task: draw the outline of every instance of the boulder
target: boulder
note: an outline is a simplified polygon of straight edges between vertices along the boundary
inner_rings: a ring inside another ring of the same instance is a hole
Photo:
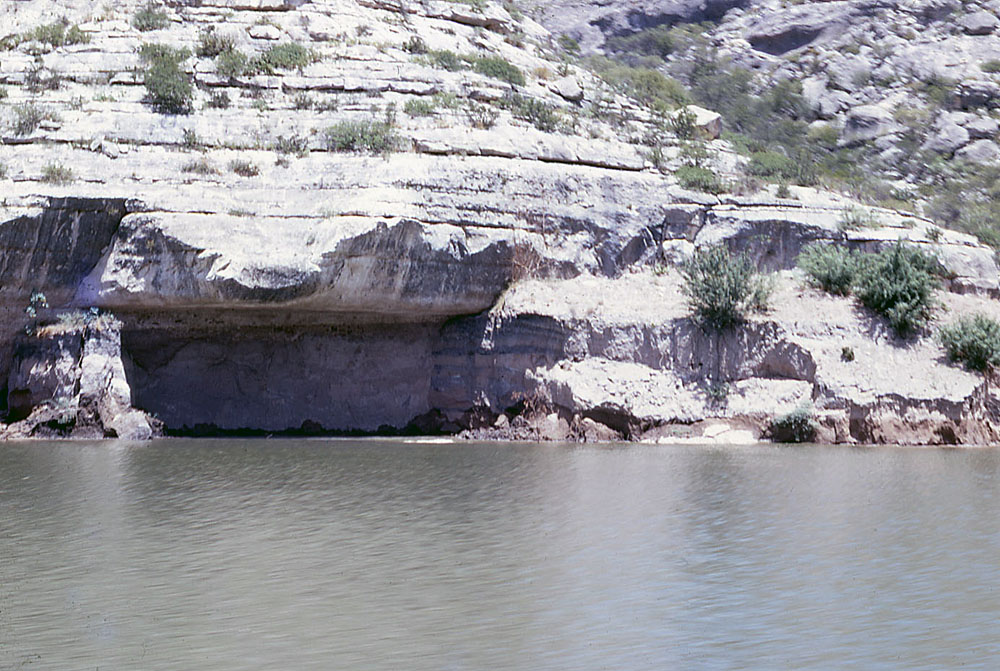
[[[993,164],[1000,160],[1000,148],[996,143],[991,140],[985,139],[980,139],[972,142],[958,150],[955,154],[956,158],[962,159],[970,162],[982,164]]]
[[[996,28],[998,24],[998,18],[992,13],[984,10],[971,13],[959,18],[956,24],[963,32],[969,35],[987,35],[993,32]]]
[[[850,145],[868,141],[879,137],[897,132],[902,128],[895,121],[891,112],[884,107],[876,105],[863,105],[850,110],[847,115],[841,137],[841,144]]]
[[[983,107],[992,108],[1000,106],[1000,84],[989,80],[967,80],[960,83],[956,91],[957,103],[964,109],[974,109]]]
[[[977,117],[972,120],[964,124],[965,129],[969,132],[970,138],[974,140],[983,139],[990,139],[994,137],[1000,129],[1000,122],[994,119],[986,117]]]

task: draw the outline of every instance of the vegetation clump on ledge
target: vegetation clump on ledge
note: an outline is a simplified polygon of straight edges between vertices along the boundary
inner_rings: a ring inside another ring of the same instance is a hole
[[[177,49],[164,44],[145,43],[140,48],[139,55],[145,66],[143,81],[147,92],[147,101],[160,112],[172,114],[187,114],[193,110],[193,86],[190,76],[182,70],[181,64],[191,56],[191,52],[185,48]]]
[[[734,256],[723,244],[698,250],[681,267],[683,283],[681,288],[687,299],[696,319],[712,329],[721,330],[734,326],[743,321],[750,312],[766,310],[772,286],[768,279],[761,275],[746,254]]]
[[[975,314],[962,317],[954,323],[941,328],[938,334],[938,338],[951,361],[963,364],[970,370],[984,372],[1000,366],[1000,323],[984,314]]]

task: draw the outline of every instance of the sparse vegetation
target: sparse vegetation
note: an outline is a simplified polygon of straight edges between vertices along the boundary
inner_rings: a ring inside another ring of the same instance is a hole
[[[558,110],[555,106],[534,98],[514,93],[510,93],[499,102],[501,107],[508,109],[515,118],[528,121],[538,129],[545,132],[553,132],[558,128],[561,116]]]
[[[50,163],[43,167],[40,181],[51,184],[61,185],[73,182],[75,178],[73,171],[69,168],[57,163]]]
[[[844,209],[838,222],[838,228],[843,231],[858,230],[866,228],[879,228],[881,225],[878,215],[869,209],[856,206],[851,206]]]
[[[145,43],[140,48],[140,58],[146,65],[144,72],[144,83],[147,93],[147,101],[162,113],[177,114],[186,114],[192,110],[193,96],[193,86],[190,76],[182,70],[181,64],[191,56],[191,52],[186,48],[178,49],[162,44]]]
[[[235,38],[231,35],[224,35],[216,32],[215,26],[210,26],[199,33],[199,41],[196,51],[197,56],[213,58],[225,52],[235,50]]]
[[[169,16],[161,7],[157,2],[149,2],[143,7],[139,9],[133,17],[132,24],[138,30],[144,32],[165,28],[169,23]]]
[[[697,250],[688,261],[681,266],[683,281],[682,288],[696,319],[711,328],[718,330],[729,328],[743,321],[751,311],[766,309],[771,289],[770,281],[757,272],[753,263],[745,254],[733,256],[723,244]]]
[[[486,56],[484,57],[477,57],[473,62],[473,69],[479,73],[514,85],[521,86],[525,85],[525,78],[523,72],[518,68],[505,59],[499,56]]]
[[[70,45],[90,43],[90,36],[80,29],[78,25],[72,25],[64,18],[53,23],[39,26],[32,31],[20,37],[24,40],[32,40],[56,47]]]
[[[800,443],[809,442],[815,439],[817,428],[810,405],[801,405],[793,411],[771,422],[768,433],[773,441],[785,443]]]
[[[308,142],[307,138],[294,134],[287,136],[278,136],[273,143],[272,149],[280,154],[293,154],[299,157],[304,157],[309,153]]]
[[[259,175],[259,169],[255,164],[250,161],[242,159],[235,159],[229,162],[228,169],[232,172],[243,177],[253,177]]]
[[[247,66],[248,71],[254,74],[272,75],[278,70],[300,69],[319,60],[319,56],[311,50],[297,43],[289,42],[272,46],[266,51],[250,60]]]
[[[181,168],[182,172],[189,173],[193,173],[203,175],[213,175],[218,174],[218,170],[210,160],[207,157],[203,156],[186,164]]]
[[[951,361],[960,363],[970,370],[984,372],[996,368],[1000,363],[1000,323],[984,314],[974,314],[960,317],[955,323],[942,327],[938,333],[938,338]]]
[[[32,134],[49,115],[38,105],[29,102],[15,105],[13,109],[14,114],[14,118],[12,130],[14,135],[20,137],[26,136]]]
[[[395,132],[393,123],[388,119],[378,119],[374,117],[362,120],[342,121],[326,129],[324,136],[327,147],[330,151],[346,152],[368,152],[374,154],[387,154],[397,149],[400,143],[400,138]]]
[[[435,112],[436,106],[433,100],[429,100],[421,98],[409,98],[404,105],[403,110],[407,115],[416,117],[423,116],[430,116]]]
[[[235,49],[229,49],[219,53],[215,58],[216,71],[220,76],[233,79],[247,74],[249,60],[247,56],[241,52]]]
[[[231,101],[227,92],[223,91],[219,92],[213,92],[206,103],[206,106],[210,108],[221,109],[226,109],[230,107]]]
[[[499,112],[491,106],[474,103],[470,103],[466,108],[466,116],[471,126],[476,129],[487,130],[494,126],[499,115]]]
[[[724,192],[726,189],[725,185],[711,169],[704,167],[689,165],[678,167],[674,175],[680,185],[685,188],[700,191],[716,194]]]
[[[195,149],[201,146],[201,140],[193,129],[187,128],[182,131],[182,146],[187,149]]]

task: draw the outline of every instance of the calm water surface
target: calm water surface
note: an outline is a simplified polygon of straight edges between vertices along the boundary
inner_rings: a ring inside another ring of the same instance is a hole
[[[890,449],[628,446],[619,448],[545,445],[415,444],[387,441],[175,441],[148,444],[56,443],[0,445],[0,669],[352,670],[547,669],[1000,669],[1000,452]]]

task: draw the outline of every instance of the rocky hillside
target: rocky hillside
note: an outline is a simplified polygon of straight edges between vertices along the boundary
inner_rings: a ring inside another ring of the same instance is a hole
[[[824,440],[878,442],[979,442],[993,440],[992,397],[982,377],[947,364],[929,336],[901,340],[849,301],[806,290],[794,269],[800,248],[816,240],[874,250],[901,237],[938,254],[947,279],[940,320],[974,309],[991,312],[1000,286],[992,251],[965,234],[941,230],[929,219],[892,208],[871,209],[860,227],[841,225],[856,201],[818,187],[745,179],[755,159],[720,131],[734,122],[697,106],[660,73],[640,79],[572,57],[568,45],[512,4],[359,0],[208,0],[154,4],[34,0],[0,5],[0,246],[1,358],[8,437],[49,434],[147,436],[163,428],[170,432],[454,432],[470,429],[505,435],[600,438],[758,437],[776,415],[811,404]],[[762,269],[781,272],[773,309],[726,336],[710,336],[690,320],[673,267],[698,246],[720,243],[748,254]],[[858,353],[854,366],[838,359],[845,346]]]

